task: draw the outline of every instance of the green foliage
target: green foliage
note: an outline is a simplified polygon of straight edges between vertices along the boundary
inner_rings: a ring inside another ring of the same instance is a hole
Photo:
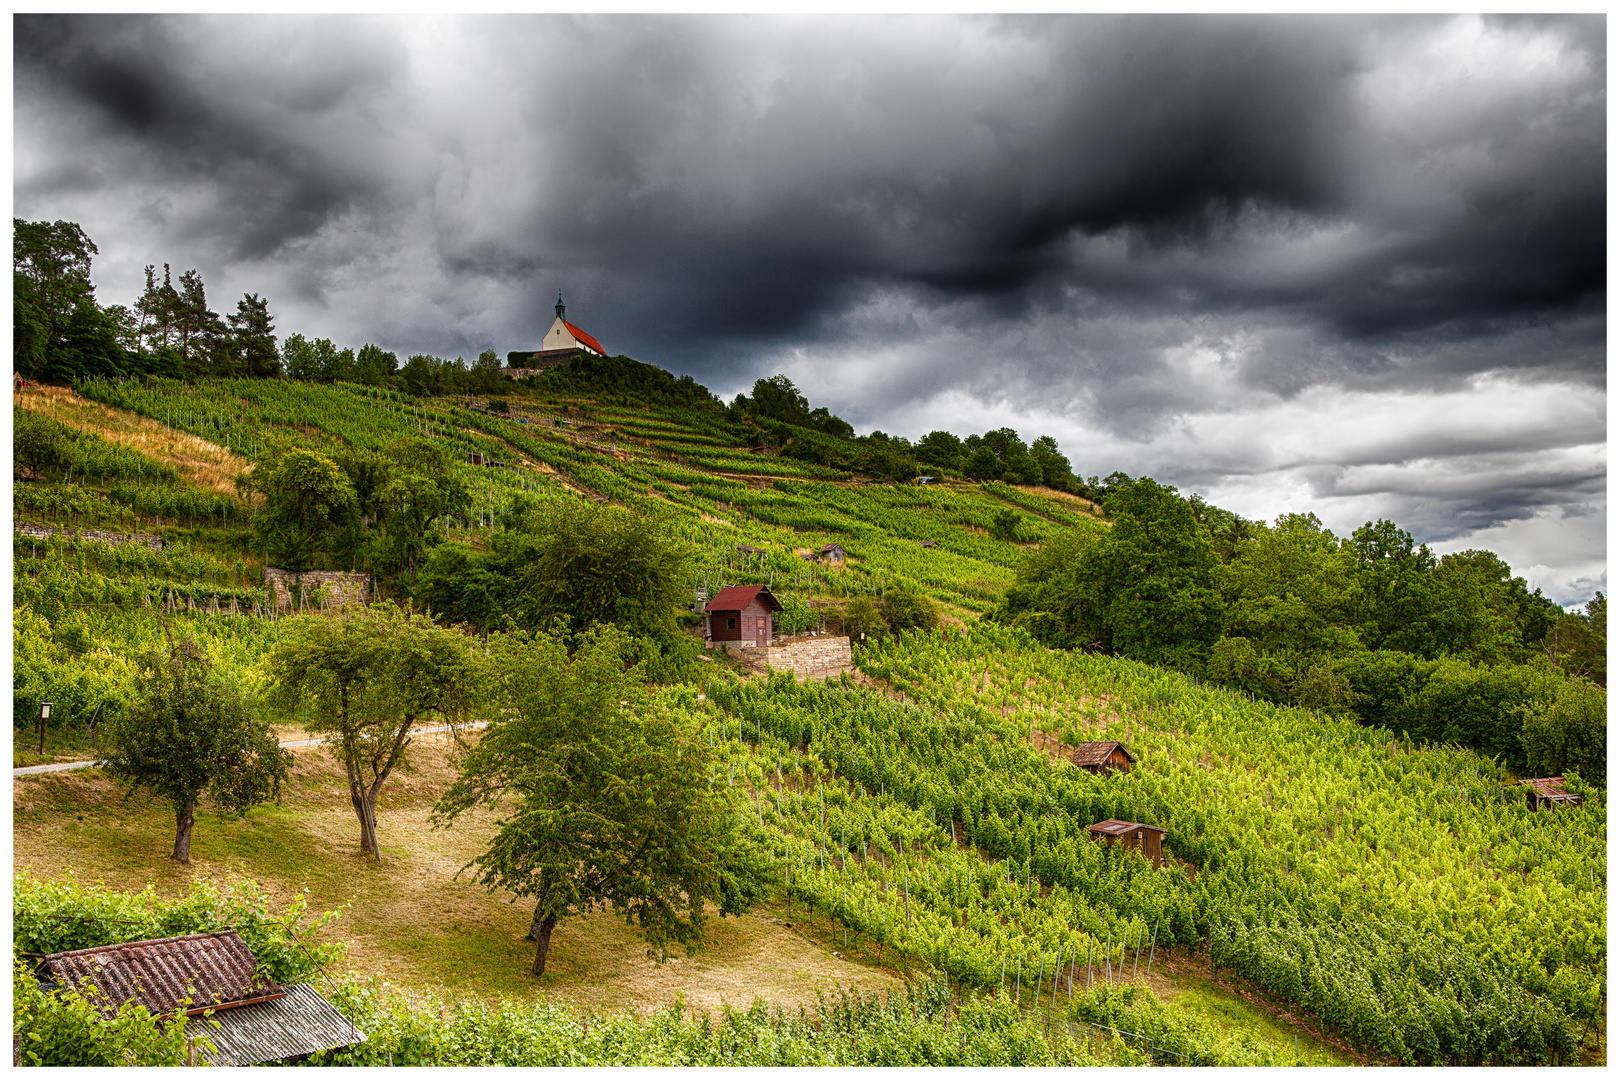
[[[780,634],[789,636],[802,633],[820,625],[821,615],[800,596],[791,594],[780,598],[783,606],[781,611],[775,614],[773,622]]]
[[[896,588],[885,591],[881,608],[884,620],[891,630],[898,633],[910,630],[934,630],[940,625],[941,617],[938,605],[925,594],[905,588]]]
[[[1555,617],[1543,640],[1543,647],[1550,663],[1573,676],[1588,678],[1601,686],[1606,685],[1606,597],[1599,591],[1580,614],[1561,613]]]
[[[42,477],[48,470],[61,471],[78,461],[75,445],[65,426],[58,421],[26,409],[13,406],[13,451],[15,463],[26,467],[36,477]]]
[[[692,951],[701,946],[706,904],[715,902],[723,915],[740,915],[763,895],[763,861],[738,833],[735,790],[717,785],[709,748],[698,738],[694,690],[673,698],[652,698],[637,667],[626,667],[626,635],[610,627],[586,633],[571,656],[563,639],[541,635],[497,635],[490,643],[497,714],[466,759],[462,775],[435,807],[436,822],[447,825],[471,806],[509,803],[489,849],[472,861],[484,886],[535,899],[536,975],[544,972],[552,927],[560,920],[599,907],[615,910],[640,931],[661,963],[674,943]]]
[[[283,569],[298,571],[309,569],[345,527],[351,527],[358,514],[358,502],[352,481],[329,457],[316,451],[285,444],[267,453],[256,470],[240,482],[245,489],[263,494],[265,503],[254,519],[256,541],[272,563]]]
[[[992,520],[989,530],[990,534],[997,539],[1009,542],[1027,541],[1029,537],[1023,527],[1023,519],[1015,510],[1007,509],[998,512]]]
[[[1561,684],[1552,699],[1521,706],[1522,724],[1521,736],[1527,771],[1531,776],[1542,777],[1574,773],[1601,788],[1606,785],[1606,746],[1607,722],[1605,690],[1585,680],[1571,679]]]
[[[235,928],[269,978],[283,985],[305,981],[343,957],[347,947],[339,943],[318,941],[323,929],[339,917],[335,910],[309,919],[306,898],[298,895],[283,912],[272,912],[260,886],[247,880],[222,890],[205,881],[193,881],[189,893],[172,900],[162,899],[151,885],[135,894],[113,891],[100,884],[84,887],[71,879],[39,880],[23,870],[14,881],[12,930],[14,957],[24,952],[48,954],[137,940],[153,939]]]
[[[609,623],[673,649],[681,643],[674,612],[687,595],[681,578],[691,556],[690,547],[673,534],[666,518],[572,500],[537,502],[518,500],[507,516],[508,528],[491,538],[488,553],[474,552],[450,543],[436,548],[425,565],[416,592],[439,615],[489,632],[509,623],[524,629],[547,628],[560,616],[572,631]]]
[[[841,616],[844,631],[855,645],[879,639],[888,632],[888,624],[880,607],[868,596],[856,596],[843,605]]]
[[[433,996],[391,994],[376,979],[364,983],[350,979],[338,985],[329,996],[368,1036],[366,1041],[311,1057],[313,1065],[590,1066],[780,1067],[785,1066],[1081,1066],[1113,1063],[1073,1037],[1043,1033],[1038,1017],[1022,1014],[1008,998],[971,997],[954,1004],[945,988],[933,980],[912,981],[904,994],[818,996],[814,1007],[794,1012],[771,1008],[758,998],[745,1012],[724,1004],[717,1017],[689,1010],[681,999],[651,1014],[579,1012],[543,1000],[490,1004],[474,999],[442,1001]]]
[[[719,416],[721,404],[711,392],[688,375],[677,377],[662,369],[621,356],[603,357],[579,352],[566,365],[551,369],[527,380],[540,390],[561,393],[588,393],[599,396],[604,400],[625,403],[647,403],[694,409],[711,416]],[[509,365],[521,367],[521,362]]]
[[[199,1028],[207,1032],[210,1021],[179,1017],[161,1022],[134,1000],[123,1003],[111,1019],[105,1018],[95,1002],[71,990],[44,991],[27,963],[14,960],[14,1032],[20,1041],[20,1064],[27,1066],[147,1066],[188,1064],[188,1044]],[[204,1035],[193,1049],[198,1054],[214,1049]]]
[[[1521,738],[1523,710],[1543,711],[1557,696],[1564,677],[1539,665],[1509,666],[1473,666],[1453,657],[1439,662],[1416,695],[1407,702],[1405,724],[1390,726],[1420,739],[1469,746],[1498,759],[1520,773],[1527,768],[1524,744]]]
[[[485,667],[461,632],[440,627],[427,618],[386,602],[335,614],[298,616],[264,661],[270,681],[267,701],[291,719],[303,707],[303,726],[312,734],[328,736],[328,748],[345,767],[351,802],[359,821],[361,850],[382,858],[377,838],[376,802],[384,782],[404,758],[412,727],[437,715],[452,721],[465,717],[485,684]]]
[[[1208,649],[1220,634],[1220,603],[1213,586],[1216,561],[1207,531],[1197,522],[1187,502],[1147,477],[1116,489],[1106,505],[1116,524],[1105,532],[1076,527],[1056,543],[1027,557],[997,617],[1025,626],[1051,645],[1097,647],[1143,660],[1200,671]]]
[[[239,816],[252,806],[278,797],[292,754],[279,748],[274,729],[251,714],[235,688],[215,675],[207,659],[196,643],[184,638],[164,653],[142,657],[133,705],[115,715],[107,727],[105,764],[108,775],[134,789],[149,790],[169,803],[176,815],[176,837],[173,859],[187,864],[196,805],[204,793],[220,811]]]

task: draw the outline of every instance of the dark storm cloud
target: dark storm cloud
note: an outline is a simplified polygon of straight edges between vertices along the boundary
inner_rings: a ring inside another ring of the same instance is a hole
[[[1432,536],[1587,512],[1606,408],[1606,52],[1602,17],[472,18],[440,19],[19,16],[14,25],[18,214],[79,219],[103,247],[104,297],[126,301],[146,260],[201,266],[208,281],[269,294],[283,328],[450,355],[533,346],[561,288],[574,318],[608,345],[731,392],[779,369],[854,423],[917,435],[935,426],[1044,425],[1105,473],[1118,466],[1224,492],[1269,517],[1268,489],[1352,513],[1398,507]],[[1544,419],[1515,427],[1512,410],[1527,400],[1548,404]],[[1466,430],[1445,419],[1460,410],[1498,418]],[[1558,395],[1577,402],[1580,424],[1557,421]],[[1568,578],[1602,575],[1596,555]]]

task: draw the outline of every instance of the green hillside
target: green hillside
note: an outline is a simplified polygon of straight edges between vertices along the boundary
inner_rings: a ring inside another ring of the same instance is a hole
[[[262,580],[265,567],[369,571],[377,594],[464,617],[480,635],[503,628],[538,521],[565,507],[671,543],[681,599],[646,625],[686,623],[661,648],[655,699],[701,723],[717,784],[738,790],[745,836],[770,864],[774,893],[759,907],[829,956],[915,981],[912,1008],[817,1013],[860,1034],[847,1051],[824,1039],[821,1021],[732,1017],[732,1030],[778,1048],[753,1061],[847,1063],[1565,1063],[1602,1060],[1606,1026],[1606,813],[1601,768],[1568,778],[1585,803],[1540,813],[1527,808],[1508,760],[1479,746],[1538,703],[1592,684],[1534,659],[1511,634],[1488,661],[1417,657],[1401,671],[1428,679],[1374,718],[1364,698],[1301,708],[1308,664],[1276,695],[1209,682],[1215,665],[1156,666],[1083,647],[1050,649],[1049,620],[1008,618],[1043,597],[1039,553],[1100,550],[1119,520],[1076,492],[1101,488],[1008,465],[1001,480],[968,478],[995,455],[990,435],[943,467],[918,465],[929,449],[854,434],[804,405],[787,420],[722,404],[657,370],[621,365],[477,391],[418,397],[392,386],[263,379],[94,379],[17,396],[14,546],[14,763],[92,758],[107,718],[133,706],[138,654],[189,636],[255,708],[270,709],[268,655],[295,627]],[[614,979],[612,954],[581,939],[568,973],[522,979],[523,906],[480,909],[465,964],[444,964],[445,928],[397,929],[414,888],[474,889],[454,874],[477,847],[428,829],[428,809],[454,771],[448,743],[383,811],[382,843],[411,869],[371,869],[342,830],[341,771],[319,751],[301,751],[286,804],[198,826],[208,873],[261,880],[275,897],[314,887],[320,907],[353,906],[326,933],[412,989],[405,1002],[348,985],[344,1001],[379,1033],[354,1060],[459,1063],[573,1063],[567,1048],[593,1045],[592,1061],[750,1061],[669,1018],[624,1027],[625,1057],[615,1057],[541,1002],[563,1000],[587,1017],[594,983]],[[184,894],[192,879],[163,863],[164,806],[151,799],[119,812],[111,788],[63,775],[19,781],[17,868]],[[751,677],[728,661],[696,661],[691,598],[751,582],[770,585],[788,629],[870,629],[852,677],[821,684]],[[264,527],[279,498],[269,476],[297,452],[328,463],[353,489],[348,514],[289,538]],[[1428,738],[1434,687],[1506,679],[1487,723]],[[1113,817],[1166,828],[1164,866],[1095,842],[1085,826]],[[1138,761],[1126,776],[1093,776],[1066,760],[1077,742],[1124,741]],[[494,1047],[484,1012],[495,997],[527,1035]],[[1514,633],[1545,613],[1489,616]],[[1197,503],[1206,537],[1232,525]],[[867,1035],[910,1049],[860,1052]],[[770,997],[786,984],[763,978],[743,983]],[[848,552],[841,564],[812,556],[829,543]],[[298,713],[276,715],[286,736],[302,732]],[[38,701],[56,703],[49,727],[37,730]],[[952,994],[972,1035],[949,1027]],[[1103,603],[1080,588],[1061,602]]]

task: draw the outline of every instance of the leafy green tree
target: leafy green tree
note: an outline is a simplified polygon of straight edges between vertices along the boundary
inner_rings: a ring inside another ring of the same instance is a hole
[[[1030,447],[1029,455],[1039,469],[1041,476],[1039,483],[1055,490],[1070,491],[1076,485],[1070,461],[1061,452],[1054,437],[1048,435],[1037,438]]]
[[[1106,649],[1108,637],[1106,618],[1109,596],[1106,590],[1104,563],[1108,532],[1099,525],[1070,528],[1025,555],[1018,567],[1015,579],[993,616],[995,620],[1023,626],[1046,645],[1057,648]]]
[[[135,703],[108,723],[106,766],[109,775],[134,789],[145,789],[166,800],[176,812],[176,831],[172,859],[188,864],[197,801],[206,793],[219,809],[239,816],[255,805],[277,797],[292,755],[278,747],[274,729],[253,715],[233,688],[213,673],[207,659],[194,642],[184,638],[165,653],[141,657]]]
[[[401,369],[400,373],[406,392],[418,398],[430,397],[435,392],[438,370],[443,364],[437,358],[422,354],[418,354],[410,357]]]
[[[1005,467],[996,455],[993,449],[978,441],[978,436],[970,436],[966,444],[967,454],[961,470],[968,478],[981,483],[1002,480],[1005,474]]]
[[[990,535],[996,539],[1008,542],[1015,542],[1025,539],[1027,535],[1023,518],[1017,511],[1010,509],[1000,509],[993,517],[988,531]]]
[[[1237,539],[1230,560],[1217,571],[1216,578],[1225,608],[1225,633],[1249,640],[1259,652],[1280,656],[1335,655],[1360,648],[1360,640],[1352,628],[1355,593],[1353,553],[1312,514],[1281,514],[1271,526],[1253,524],[1248,536]]]
[[[374,497],[376,528],[381,538],[381,568],[388,570],[402,569],[413,578],[426,549],[434,539],[433,523],[442,517],[468,514],[472,503],[471,493],[452,471],[447,455],[430,441],[408,437],[395,442],[386,450],[389,468]]]
[[[544,975],[552,933],[559,920],[598,908],[612,909],[638,928],[661,963],[674,943],[692,952],[701,946],[708,902],[717,904],[722,915],[742,915],[764,894],[765,859],[741,834],[737,790],[725,782],[688,699],[678,703],[651,697],[637,667],[625,665],[626,638],[616,630],[602,629],[587,634],[571,658],[562,638],[500,634],[490,642],[499,712],[464,762],[462,775],[436,805],[434,823],[447,826],[473,806],[501,806],[505,813],[487,850],[467,865],[477,867],[481,884],[536,900],[529,937],[537,944],[533,973]]]
[[[27,409],[13,406],[13,434],[14,462],[27,468],[36,478],[43,477],[48,470],[63,470],[77,460],[77,450],[65,427],[60,422]]]
[[[907,482],[915,478],[919,471],[918,463],[902,446],[894,441],[866,441],[854,461],[855,469],[874,478],[897,483]]]
[[[926,467],[943,472],[956,472],[961,470],[965,458],[962,441],[952,433],[940,430],[930,432],[917,442],[915,449],[916,458]]]
[[[379,346],[367,343],[359,350],[355,363],[357,381],[366,385],[381,385],[394,374],[398,366],[397,356],[393,353],[385,351]]]
[[[1533,776],[1542,777],[1577,773],[1583,780],[1601,787],[1606,786],[1606,742],[1607,730],[1606,691],[1583,679],[1569,679],[1562,684],[1551,701],[1537,703],[1522,710],[1521,738],[1528,772]]]
[[[308,570],[315,558],[347,527],[351,527],[357,514],[357,497],[349,477],[331,459],[312,449],[284,447],[266,451],[253,472],[238,482],[246,491],[264,495],[264,504],[255,517],[256,542],[274,563],[287,570]]]
[[[507,528],[491,537],[488,554],[465,553],[455,544],[439,544],[426,561],[416,592],[436,612],[455,621],[467,621],[485,631],[497,630],[509,619],[518,629],[545,629],[561,616],[570,632],[609,623],[668,647],[693,640],[679,633],[674,614],[688,598],[681,576],[692,552],[659,517],[571,499],[553,502],[515,501],[506,518]]]
[[[885,591],[881,608],[884,619],[890,628],[897,632],[909,630],[932,630],[940,626],[941,616],[938,604],[929,596],[916,590],[900,588],[892,588]]]
[[[886,636],[888,632],[888,624],[880,607],[869,596],[857,596],[846,602],[840,614],[845,634],[851,639],[852,644],[858,645],[864,641],[870,640],[874,641]]]
[[[1588,678],[1600,686],[1606,686],[1606,597],[1599,591],[1580,614],[1561,613],[1545,636],[1543,644],[1549,663],[1574,676]]]
[[[807,424],[810,414],[809,403],[787,376],[779,374],[766,379],[758,379],[754,385],[747,407],[749,412],[755,415],[798,424]]]
[[[1437,561],[1425,545],[1415,547],[1412,536],[1386,519],[1357,528],[1349,543],[1355,559],[1354,577],[1358,590],[1356,618],[1358,633],[1368,650],[1393,649],[1431,658],[1439,654],[1431,629],[1430,614],[1433,608],[1433,574]]]
[[[24,285],[29,300],[39,313],[45,325],[47,341],[55,342],[62,333],[69,314],[83,301],[93,301],[94,287],[90,281],[91,259],[99,250],[78,224],[62,220],[54,222],[30,222],[14,218],[14,271]]]
[[[1106,507],[1114,522],[1105,548],[1106,586],[1109,596],[1106,620],[1111,648],[1133,658],[1164,663],[1195,665],[1198,657],[1220,635],[1221,607],[1214,585],[1215,554],[1207,531],[1198,523],[1188,502],[1178,496],[1175,489],[1145,477],[1112,493]]]
[[[329,737],[329,749],[344,766],[352,805],[359,824],[361,850],[381,861],[376,814],[377,797],[392,771],[404,761],[412,729],[436,715],[452,722],[464,718],[485,682],[484,667],[464,634],[437,626],[425,616],[408,613],[391,602],[330,614],[295,617],[264,663],[271,682],[269,700],[290,718],[298,716],[310,734]]]

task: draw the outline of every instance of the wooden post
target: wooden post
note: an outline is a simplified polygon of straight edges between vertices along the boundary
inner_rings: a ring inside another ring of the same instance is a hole
[[[1151,977],[1151,970],[1153,962],[1154,952],[1156,945],[1156,936],[1160,920],[1156,919],[1152,940],[1150,944],[1150,956],[1148,973]]]

